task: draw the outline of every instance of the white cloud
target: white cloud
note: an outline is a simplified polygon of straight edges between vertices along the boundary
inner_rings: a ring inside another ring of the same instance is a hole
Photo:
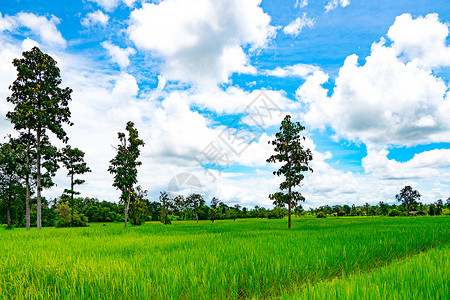
[[[133,55],[137,52],[132,48],[128,47],[124,49],[114,45],[107,41],[105,41],[100,45],[108,51],[109,56],[111,56],[113,62],[117,63],[120,67],[120,68],[124,68],[128,66],[130,62],[129,57],[131,55]]]
[[[350,0],[330,0],[325,7],[325,9],[327,13],[332,10],[336,9],[340,4],[341,7],[345,7],[349,5],[350,4]]]
[[[368,149],[368,154],[362,161],[365,172],[373,174],[380,178],[389,179],[414,179],[427,180],[439,178],[448,178],[450,174],[449,170],[445,168],[450,166],[450,149],[437,149],[416,154],[414,156],[411,160],[404,162],[398,162],[387,157],[389,152],[386,150],[380,150]]]
[[[106,26],[109,20],[109,16],[98,9],[97,11],[93,12],[87,14],[86,17],[81,20],[81,24],[85,27],[89,27],[94,26],[98,24],[102,26]]]
[[[280,67],[276,67],[275,69],[271,70],[265,70],[263,73],[270,76],[283,77],[298,77],[305,78],[306,80],[307,77],[315,72],[320,70],[320,68],[316,66],[312,65],[304,64],[296,64],[292,66]]]
[[[420,16],[413,20],[410,14],[404,14],[397,17],[394,23],[389,30],[387,35],[393,42],[392,47],[398,56],[404,56],[405,60],[417,63],[419,67],[427,68],[431,68],[439,66],[450,66],[450,47],[446,46],[446,43],[449,32],[448,23],[440,23],[437,14],[429,14],[425,17]]]
[[[128,30],[129,37],[138,48],[150,51],[155,55],[163,58],[162,74],[168,79],[205,85],[227,82],[230,75],[235,72],[242,73],[256,73],[255,68],[250,65],[248,57],[242,47],[250,46],[250,52],[266,46],[276,32],[276,28],[270,25],[270,16],[265,13],[259,5],[261,0],[240,1],[236,0],[231,0],[216,2],[209,0],[195,0],[191,1],[175,0],[167,0],[158,4],[144,3],[141,9],[134,10],[131,15],[131,25]]]
[[[119,5],[120,3],[124,3],[127,7],[131,8],[133,7],[136,0],[87,0],[95,3],[101,7],[105,10],[109,12],[111,12],[115,10]]]
[[[294,8],[295,8],[299,7],[302,8],[308,5],[308,0],[296,0],[295,5],[294,3]]]
[[[397,40],[393,40],[392,46],[386,46],[383,38],[379,43],[373,44],[370,56],[366,57],[366,63],[362,66],[358,66],[358,59],[356,55],[349,56],[340,70],[332,96],[327,98],[327,91],[320,86],[328,79],[325,74],[315,73],[297,90],[298,98],[309,108],[303,118],[310,126],[320,128],[328,125],[332,127],[337,135],[352,140],[359,140],[369,145],[373,144],[384,145],[415,145],[421,143],[444,142],[450,141],[450,102],[447,96],[448,86],[442,79],[434,75],[429,69],[429,64],[425,67],[418,63],[418,57],[411,56],[414,51],[410,51],[406,48],[402,48],[402,53],[408,53],[408,61],[403,57],[398,57]],[[426,57],[440,56],[442,48],[430,48]],[[424,44],[430,41],[422,34]],[[390,27],[396,30],[398,23]],[[434,18],[435,23],[440,23]],[[393,39],[397,34],[392,34]],[[434,43],[432,38],[430,44]]]
[[[7,14],[4,18],[0,13],[0,31],[6,31],[15,32],[18,28],[23,27],[27,28],[41,39],[42,42],[51,46],[59,46],[66,47],[66,42],[57,28],[56,25],[60,23],[60,20],[56,17],[52,15],[50,20],[43,16],[39,16],[32,13],[25,13],[21,12],[14,16],[9,16]]]
[[[311,28],[313,27],[315,22],[314,19],[308,18],[305,12],[301,18],[299,17],[297,18],[293,21],[283,28],[283,32],[288,35],[291,35],[295,37],[298,36],[304,27],[308,27]]]

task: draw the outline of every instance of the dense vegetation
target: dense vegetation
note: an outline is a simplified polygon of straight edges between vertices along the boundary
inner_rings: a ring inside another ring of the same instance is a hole
[[[0,243],[3,249],[0,264],[0,297],[7,299],[15,298],[52,299],[214,299],[265,298],[297,291],[306,285],[316,284],[336,278],[368,272],[394,262],[433,248],[446,249],[435,253],[448,257],[448,248],[450,240],[450,227],[449,216],[438,217],[402,218],[379,217],[375,218],[293,218],[293,228],[287,230],[285,220],[250,219],[233,221],[176,222],[170,227],[158,222],[123,229],[123,225],[110,223],[105,226],[94,224],[86,228],[45,228],[41,231],[20,229],[0,231]],[[446,276],[435,284],[443,283],[439,290],[428,288],[423,291],[429,299],[437,299],[443,288],[448,288],[448,271],[430,278]],[[406,276],[396,273],[398,284],[418,289],[425,285],[417,282],[409,283],[410,279],[428,282],[426,278]],[[372,288],[386,289],[381,280],[388,275],[372,282]],[[392,265],[399,272],[405,270],[400,266]],[[319,284],[316,288],[321,292],[324,288]]]

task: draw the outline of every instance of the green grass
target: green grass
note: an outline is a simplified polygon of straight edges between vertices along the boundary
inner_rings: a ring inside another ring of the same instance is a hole
[[[340,277],[380,270],[393,261],[400,260],[435,247],[448,250],[450,239],[450,217],[388,218],[295,218],[292,230],[287,230],[287,220],[248,220],[205,222],[196,223],[179,221],[168,227],[156,222],[123,230],[123,224],[93,224],[87,228],[45,228],[39,232],[35,229],[27,233],[24,229],[0,230],[0,299],[210,299],[265,298],[295,293],[303,286],[308,287]]]
[[[293,293],[287,293],[280,298],[284,300],[291,299],[337,299],[341,300],[352,299],[365,299],[369,300],[376,299],[413,299],[417,300],[422,299],[426,300],[431,299],[450,299],[450,252],[448,247],[443,248],[439,247],[403,260],[396,261],[390,265],[377,269],[370,273],[360,273],[341,279],[335,279],[331,281],[307,285]]]

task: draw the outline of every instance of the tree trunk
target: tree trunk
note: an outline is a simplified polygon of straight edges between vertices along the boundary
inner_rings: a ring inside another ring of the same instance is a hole
[[[291,205],[292,201],[291,196],[291,186],[289,186],[289,192],[288,209],[288,228],[291,228]]]
[[[26,230],[30,230],[31,224],[30,203],[31,194],[30,189],[30,184],[29,179],[30,175],[29,173],[31,168],[30,167],[30,139],[31,133],[30,135],[30,130],[28,130],[27,148],[26,165],[26,171],[27,171],[25,179],[26,189]]]
[[[71,182],[71,226],[74,227],[74,202],[73,185],[73,169],[72,167]]]
[[[127,228],[127,224],[128,212],[129,207],[130,195],[128,197],[128,201],[125,202],[125,206],[124,211],[125,213],[124,228]]]
[[[11,229],[11,218],[10,207],[10,203],[8,203],[7,206],[7,228],[10,229]]]
[[[196,220],[198,224],[198,213],[196,211]]]
[[[26,230],[30,230],[31,225],[30,208],[30,187],[29,180],[29,176],[27,173],[25,182],[26,186]]]
[[[41,147],[40,142],[41,134],[41,130],[39,127],[37,130],[37,138],[36,136],[37,144],[37,148],[36,146],[37,152],[37,228],[39,231],[42,227],[42,214],[41,193]]]

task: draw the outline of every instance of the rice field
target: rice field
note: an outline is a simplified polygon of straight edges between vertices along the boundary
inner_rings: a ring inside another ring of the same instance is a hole
[[[179,221],[167,226],[152,222],[142,226],[125,229],[120,223],[94,224],[87,228],[45,228],[41,231],[20,229],[6,230],[0,229],[0,299],[266,299],[270,298],[297,299],[352,299],[371,298],[363,295],[371,295],[376,299],[413,299],[400,292],[408,288],[414,296],[420,291],[425,299],[447,299],[438,296],[448,291],[448,282],[450,230],[450,217],[437,217],[409,217],[405,218],[365,217],[315,219],[317,218],[293,218],[293,229],[287,230],[287,220],[244,219],[210,222]]]

